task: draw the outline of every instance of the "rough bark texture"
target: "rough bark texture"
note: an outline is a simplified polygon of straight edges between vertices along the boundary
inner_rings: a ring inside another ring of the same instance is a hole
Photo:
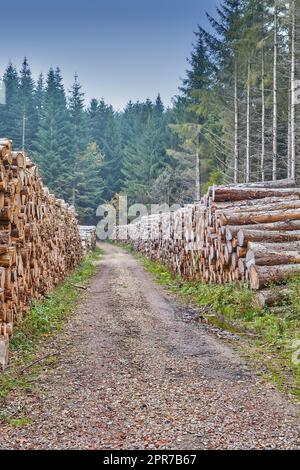
[[[45,295],[77,265],[82,256],[81,241],[74,209],[68,206],[64,201],[56,199],[41,183],[36,166],[20,152],[12,152],[12,142],[5,140],[0,140],[0,173],[3,185],[0,189],[2,196],[3,206],[0,212],[0,267],[1,275],[0,298],[0,339],[5,342],[7,337],[12,335],[14,322],[21,319],[33,299],[38,299]]]
[[[250,285],[252,265],[266,267],[265,278],[277,282],[283,282],[293,268],[279,269],[283,275],[274,276],[273,271],[266,268],[274,265],[291,266],[300,264],[299,250],[300,232],[300,188],[290,188],[295,182],[288,180],[268,183],[270,188],[252,184],[231,186],[212,187],[198,204],[187,206],[173,213],[144,217],[136,224],[119,227],[115,233],[116,238],[128,242],[127,234],[129,231],[129,240],[137,250],[141,251],[149,258],[163,262],[175,273],[189,279],[207,283],[236,283]],[[259,245],[251,247],[251,242],[259,243]]]

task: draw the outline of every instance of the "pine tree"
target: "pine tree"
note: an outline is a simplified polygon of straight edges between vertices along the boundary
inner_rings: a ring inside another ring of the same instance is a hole
[[[43,74],[40,74],[35,88],[34,95],[35,108],[37,113],[38,118],[38,122],[39,122],[42,116],[45,98],[44,79],[44,78]]]
[[[97,145],[103,157],[101,175],[105,183],[103,198],[109,202],[115,194],[119,192],[122,186],[122,174],[121,170],[122,166],[122,160],[120,144],[119,122],[118,117],[111,106],[107,105],[102,98],[99,103],[96,99],[91,101],[88,113],[89,124],[91,140],[97,143]]]
[[[83,152],[85,150],[88,143],[88,137],[86,123],[86,116],[84,108],[84,94],[81,90],[81,86],[78,80],[77,74],[74,75],[74,82],[70,94],[68,102],[68,106],[70,117],[70,119],[72,146],[70,150],[72,150],[72,157],[69,162],[68,185],[72,186],[72,204],[77,208],[76,193],[76,178],[75,169],[77,164],[77,160],[80,159]]]
[[[125,178],[124,189],[129,198],[130,202],[151,203],[151,188],[155,181],[168,165],[170,160],[166,152],[166,126],[164,120],[163,105],[159,96],[154,106],[148,99],[145,103],[139,103],[135,105],[130,104],[126,111],[132,132],[123,134],[123,156],[123,174]]]
[[[95,222],[97,208],[103,201],[103,181],[101,177],[101,166],[103,158],[98,149],[96,143],[90,143],[83,153],[77,157],[74,172],[74,187],[76,206],[76,210],[79,216],[79,222],[86,224],[94,224]]]
[[[86,148],[87,143],[88,139],[86,121],[86,117],[84,107],[84,93],[80,90],[83,90],[78,80],[78,76],[76,73],[74,77],[74,82],[70,93],[68,105],[70,114],[70,118],[72,127],[73,140],[74,150],[75,154],[76,154]]]
[[[34,155],[35,161],[39,164],[40,170],[46,185],[59,197],[63,198],[68,202],[72,203],[73,191],[72,181],[70,181],[70,170],[74,164],[72,149],[72,140],[70,120],[66,105],[66,99],[59,69],[55,71],[51,68],[48,73],[47,77],[43,109],[35,143],[35,151]]]

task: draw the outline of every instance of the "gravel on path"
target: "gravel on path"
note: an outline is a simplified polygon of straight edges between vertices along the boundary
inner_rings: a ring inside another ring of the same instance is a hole
[[[182,450],[211,449],[300,449],[298,411],[271,386],[261,382],[258,376],[230,345],[210,333],[205,325],[185,320],[181,313],[183,309],[159,286],[134,257],[118,247],[103,243],[103,257],[98,271],[77,310],[68,320],[63,330],[48,347],[56,351],[63,351],[57,367],[41,373],[34,392],[21,398],[26,414],[33,421],[30,426],[15,428],[5,425],[0,426],[0,449],[154,449]]]

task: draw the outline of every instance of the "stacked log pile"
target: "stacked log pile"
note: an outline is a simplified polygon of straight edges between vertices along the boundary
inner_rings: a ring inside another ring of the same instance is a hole
[[[77,265],[82,255],[81,241],[74,210],[63,201],[57,199],[44,188],[38,174],[36,166],[21,152],[13,152],[11,142],[7,140],[0,140],[0,334],[2,353],[2,366],[6,359],[4,352],[8,339],[12,335],[14,322],[22,318],[32,299],[38,299],[47,294],[71,270]]]
[[[300,273],[300,191],[291,180],[284,180],[273,183],[212,187],[198,204],[187,206],[172,213],[159,214],[141,218],[138,222],[127,226],[118,227],[116,237],[122,241],[129,240],[135,248],[154,260],[159,260],[166,264],[173,272],[191,280],[198,280],[204,283],[237,283],[246,285],[255,290],[261,290],[273,283],[279,284]]]
[[[95,226],[79,226],[80,235],[81,239],[83,252],[86,253],[90,251],[94,251],[96,248],[97,239],[96,228]]]

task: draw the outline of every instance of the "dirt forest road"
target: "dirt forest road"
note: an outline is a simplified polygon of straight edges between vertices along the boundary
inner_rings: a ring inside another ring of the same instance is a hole
[[[25,399],[26,415],[33,421],[29,427],[2,429],[0,448],[27,449],[223,449],[300,449],[298,420],[296,410],[270,386],[261,383],[256,375],[231,347],[209,331],[207,326],[186,320],[183,308],[159,286],[155,284],[151,276],[134,257],[118,247],[103,245],[103,257],[98,271],[92,281],[87,295],[50,348],[64,351],[56,368],[42,373],[34,393]]]

